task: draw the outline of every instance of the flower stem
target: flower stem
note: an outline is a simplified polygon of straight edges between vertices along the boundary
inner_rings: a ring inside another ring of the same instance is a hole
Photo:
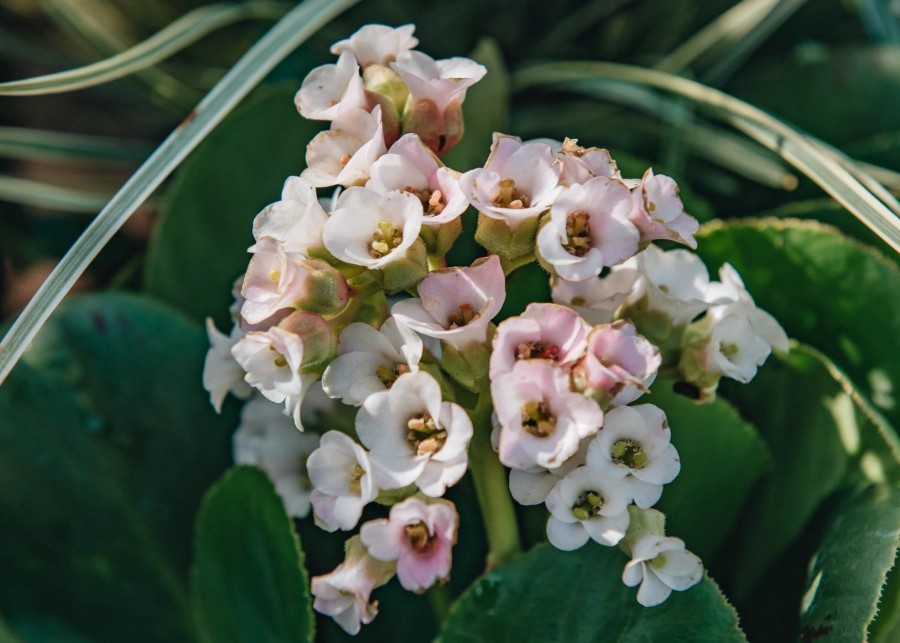
[[[470,413],[474,428],[474,434],[470,446],[470,468],[483,518],[489,546],[487,565],[489,569],[508,561],[517,556],[521,550],[517,520],[513,504],[509,494],[506,471],[491,447],[490,438],[492,428],[490,420],[492,405],[490,392],[483,392],[479,397],[477,405]]]
[[[435,620],[439,627],[443,625],[450,608],[452,601],[447,586],[442,584],[436,584],[428,590],[427,594]]]

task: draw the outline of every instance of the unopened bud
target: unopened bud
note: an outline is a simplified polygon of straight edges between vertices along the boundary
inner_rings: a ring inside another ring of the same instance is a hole
[[[408,105],[402,119],[403,124],[402,129],[403,134],[414,133],[418,135],[422,142],[438,155],[443,155],[450,151],[459,141],[462,137],[464,132],[464,124],[461,106],[456,101],[450,102],[443,111],[431,100],[424,99]]]
[[[334,314],[342,310],[346,305],[349,299],[349,287],[343,274],[324,260],[316,259],[307,259],[300,262],[308,272],[307,285],[305,296],[294,304],[296,308],[306,311],[326,315]]]
[[[304,373],[310,373],[321,374],[327,365],[336,355],[337,343],[337,335],[326,320],[320,314],[304,311],[296,311],[284,319],[278,324],[279,328],[299,336],[302,340],[303,352],[299,370]]]

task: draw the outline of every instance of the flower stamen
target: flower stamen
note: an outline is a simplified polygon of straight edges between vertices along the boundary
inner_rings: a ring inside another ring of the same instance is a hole
[[[503,179],[499,181],[499,191],[493,202],[495,206],[516,209],[520,209],[529,207],[531,202],[529,196],[516,188],[514,179]]]
[[[598,515],[602,509],[604,504],[604,497],[598,492],[593,490],[589,490],[581,493],[577,498],[571,510],[573,516],[579,520],[587,520]]]
[[[647,453],[643,450],[641,443],[633,439],[621,439],[614,443],[611,452],[611,458],[613,463],[633,469],[641,469],[646,466],[648,459]]]
[[[574,256],[582,257],[590,250],[591,244],[591,233],[590,216],[584,211],[574,213],[569,215],[566,222],[566,232],[568,239],[566,243],[562,246],[568,253]]]
[[[377,259],[381,258],[388,254],[402,242],[402,230],[396,227],[391,223],[387,221],[382,221],[378,223],[378,228],[373,234],[369,250],[369,255]]]
[[[556,419],[546,401],[539,401],[533,400],[525,404],[522,409],[522,425],[524,430],[536,437],[547,437],[553,434],[556,428]]]
[[[416,455],[430,455],[439,451],[444,445],[448,436],[447,431],[440,427],[430,415],[426,413],[413,415],[407,422],[408,431],[406,437],[407,441],[416,449]]]

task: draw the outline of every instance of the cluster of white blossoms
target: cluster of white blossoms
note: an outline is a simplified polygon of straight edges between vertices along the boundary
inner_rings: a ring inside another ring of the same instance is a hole
[[[695,247],[696,220],[686,214],[673,179],[648,170],[641,179],[624,179],[606,149],[579,147],[576,141],[526,141],[496,133],[485,166],[460,174],[439,160],[463,135],[462,105],[467,89],[485,75],[484,67],[463,57],[436,61],[415,50],[414,28],[370,25],[331,47],[339,61],[312,70],[295,99],[302,116],[332,122],[306,148],[307,170],[287,180],[280,200],[256,215],[247,273],[235,284],[232,331],[226,336],[208,322],[209,348],[203,382],[217,411],[229,393],[246,401],[234,440],[235,461],[260,467],[270,476],[290,515],[301,519],[311,512],[317,525],[328,531],[357,531],[347,540],[345,561],[332,572],[313,579],[314,607],[353,634],[377,614],[372,591],[395,576],[403,588],[420,593],[449,577],[460,516],[444,493],[466,474],[476,431],[490,431],[489,412],[493,407],[493,446],[508,469],[511,496],[524,505],[547,504],[547,537],[559,549],[574,550],[590,541],[623,548],[631,557],[622,576],[643,605],[654,605],[700,581],[703,564],[676,538],[664,536],[661,513],[651,508],[681,469],[664,410],[642,400],[659,373],[677,380],[677,389],[699,401],[711,399],[721,376],[747,382],[773,349],[787,350],[787,338],[775,319],[757,308],[734,269],[726,263],[713,283],[699,257],[686,250],[663,251],[652,242],[663,239]],[[506,299],[506,274],[535,259],[551,273],[554,303],[531,303],[522,314],[493,325]],[[353,428],[303,433],[304,404],[325,398],[355,408]],[[445,256],[461,233],[461,215],[471,208],[479,214],[475,239],[489,252],[470,266],[447,268]],[[371,502],[390,507],[385,516],[359,523]],[[331,198],[320,198],[316,189],[340,185]]]

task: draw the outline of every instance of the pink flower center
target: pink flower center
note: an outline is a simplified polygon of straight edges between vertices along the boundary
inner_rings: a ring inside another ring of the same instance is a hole
[[[433,190],[428,189],[420,190],[416,190],[408,185],[404,191],[417,197],[422,203],[425,216],[432,216],[440,214],[444,209],[443,196],[440,190]]]
[[[443,447],[447,439],[447,431],[440,427],[430,415],[426,413],[413,415],[407,422],[408,431],[406,437],[415,450],[417,455],[430,455],[435,453]]]
[[[405,527],[405,533],[413,550],[417,553],[425,553],[429,550],[434,539],[424,522],[421,521]]]
[[[521,412],[523,429],[536,437],[547,437],[551,435],[555,432],[556,424],[556,419],[546,401],[539,401],[533,400],[524,405]]]
[[[465,326],[477,317],[478,315],[471,304],[464,303],[459,306],[458,310],[449,314],[447,318],[447,325],[448,329],[455,329]]]
[[[585,212],[581,211],[569,215],[566,224],[567,243],[563,247],[568,253],[574,256],[581,257],[588,253],[591,246],[590,227],[590,216]]]
[[[529,207],[531,202],[529,196],[517,188],[513,179],[503,179],[499,181],[499,191],[493,202],[495,206],[516,209],[520,209]]]
[[[559,359],[560,351],[559,347],[549,342],[536,341],[534,342],[523,342],[516,345],[515,350],[515,356],[516,360],[536,359],[550,359],[555,361]]]

